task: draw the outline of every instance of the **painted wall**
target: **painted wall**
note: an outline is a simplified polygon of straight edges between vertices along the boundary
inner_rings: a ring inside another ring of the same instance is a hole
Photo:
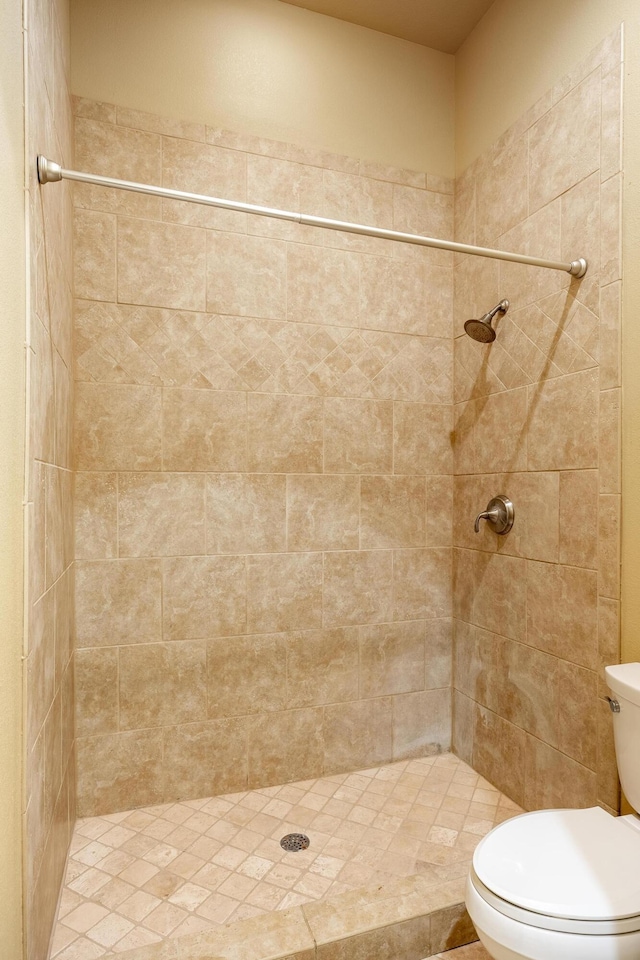
[[[388,164],[452,177],[454,162],[454,58],[450,55],[273,0],[181,0],[177,16],[176,0],[72,0],[72,89],[75,94],[159,114]]]
[[[591,266],[584,279],[571,281],[565,273],[461,256],[455,270],[455,407],[454,484],[455,746],[462,757],[527,809],[603,805],[615,813],[619,803],[611,717],[601,665],[619,659],[619,547],[620,481],[618,427],[620,399],[619,331],[621,286],[620,233],[621,145],[621,37],[618,29],[480,156],[456,180],[456,239],[564,260],[583,254]],[[485,525],[474,534],[473,518],[497,492],[507,493],[515,503],[516,522],[509,536],[498,537]],[[487,348],[462,334],[464,318],[481,314],[505,296],[512,302],[506,315],[496,321],[497,339]]]
[[[452,254],[80,185],[75,185],[76,527],[76,652],[78,809],[84,816],[341,772],[447,749],[450,741],[451,573]],[[76,158],[80,167],[126,179],[160,182],[182,190],[250,198],[266,206],[324,209],[328,216],[418,233],[451,235],[453,227],[453,183],[426,176],[235,133],[211,135],[211,129],[82,99],[76,103]]]
[[[22,814],[23,784],[22,739],[23,566],[23,479],[25,416],[24,357],[25,323],[25,256],[23,53],[21,4],[5,2],[0,8],[0,136],[3,146],[0,155],[0,297],[3,321],[3,341],[0,353],[0,526],[3,546],[0,555],[0,678],[0,769],[0,807],[2,814],[0,826],[0,952],[3,956],[20,958],[22,954]]]
[[[567,0],[560,5],[552,0],[539,0],[534,5],[523,0],[497,0],[458,53],[456,60],[456,126],[457,166],[460,173],[509,126],[623,20],[625,35],[624,78],[624,161],[623,252],[624,286],[622,304],[622,380],[624,399],[622,431],[622,489],[624,506],[622,522],[622,660],[640,660],[640,378],[636,375],[640,350],[640,326],[637,321],[640,305],[640,275],[636,268],[640,252],[640,179],[636,174],[640,160],[640,14],[636,0],[613,0],[605,4],[597,0]]]
[[[72,126],[68,85],[69,45],[66,0],[31,0],[27,5],[26,81],[27,119],[28,261],[30,297],[27,312],[27,377],[28,405],[26,479],[27,554],[25,564],[26,610],[26,707],[24,743],[26,754],[26,833],[25,866],[27,959],[38,960],[46,956],[75,814],[75,783],[73,753],[73,703],[72,584],[73,536],[71,454],[73,388],[71,372],[72,336],[71,276],[73,215],[70,183],[39,187],[34,160],[38,153],[61,158],[65,165],[73,162]]]

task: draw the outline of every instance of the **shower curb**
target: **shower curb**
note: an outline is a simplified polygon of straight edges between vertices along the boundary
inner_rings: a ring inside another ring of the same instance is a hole
[[[117,954],[107,953],[101,960],[347,960],[364,956],[384,960],[419,960],[477,940],[477,935],[467,913],[464,902],[464,878],[438,884],[416,875],[379,886],[365,888],[337,897],[232,923],[203,933],[176,938]]]

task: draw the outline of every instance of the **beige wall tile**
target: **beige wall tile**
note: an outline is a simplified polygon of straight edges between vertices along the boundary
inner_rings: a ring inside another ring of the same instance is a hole
[[[117,556],[117,475],[113,473],[87,473],[77,472],[74,477],[75,548],[76,556],[81,559],[107,559]]]
[[[453,540],[453,477],[447,476],[428,477],[426,484],[427,507],[426,526],[427,547],[451,547]]]
[[[390,697],[328,706],[324,708],[324,772],[334,772],[351,771],[359,766],[370,766],[390,760],[392,753],[393,701]]]
[[[524,802],[525,809],[556,808],[562,807],[577,808],[593,806],[596,802],[596,774],[590,770],[539,740],[527,735],[526,742],[526,778]]]
[[[156,641],[161,638],[161,587],[160,564],[157,560],[130,560],[76,561],[75,573],[76,607],[75,611],[76,629],[76,642],[79,647],[90,646],[109,646],[119,643],[132,643]]]
[[[474,425],[475,441],[475,469],[478,474],[500,471],[514,472],[527,468],[527,450],[529,439],[527,425],[527,393],[525,389],[506,392],[489,397],[482,403],[475,406],[476,420]]]
[[[282,319],[286,318],[286,246],[282,241],[234,234],[219,234],[210,232],[207,237],[207,284],[206,307],[209,312],[233,315]]]
[[[180,474],[140,474],[122,473],[118,479],[118,535],[120,556],[155,556],[196,555],[205,553],[205,477]]]
[[[287,706],[291,708],[357,700],[359,695],[359,643],[358,628],[348,627],[322,630],[295,631],[287,634]]]
[[[193,227],[119,217],[118,225],[117,263],[118,277],[118,300],[129,303],[188,310],[204,310],[206,306],[206,264],[205,235],[203,231]]]
[[[359,223],[372,224],[378,227],[389,229],[393,229],[393,185],[378,180],[356,176],[331,170],[325,170],[324,179],[325,200],[324,205],[324,215],[329,218]]]
[[[600,175],[597,169],[593,174],[575,185],[562,196],[562,243],[561,258],[570,262],[582,256],[587,259],[590,273],[597,275],[600,270]]]
[[[206,195],[226,198],[237,201],[245,201],[247,193],[247,159],[243,153],[170,135],[162,138],[163,185],[168,188]],[[245,215],[223,210],[189,205],[192,211],[198,211],[195,219],[188,213],[189,221],[214,229],[234,229],[247,221]],[[182,219],[174,214],[182,205],[165,205],[165,212],[169,219]],[[260,202],[252,198],[253,203]]]
[[[425,659],[425,689],[432,689],[451,686],[452,677],[453,622],[449,618],[426,622]]]
[[[77,209],[74,213],[74,292],[77,297],[95,300],[114,300],[116,296],[116,221],[114,216],[106,214]]]
[[[620,659],[620,605],[619,601],[607,599],[599,597],[598,602],[598,655],[599,683],[598,696],[603,697],[610,695],[604,672],[604,667],[610,665],[618,663]]]
[[[76,733],[78,737],[114,733],[118,730],[119,701],[118,692],[118,648],[107,648],[105,649],[80,649],[76,651],[75,662]]]
[[[180,137],[190,140],[205,141],[205,127],[201,124],[157,115],[124,107],[117,106],[117,123],[122,126],[129,126],[139,129],[174,137]]]
[[[159,388],[133,385],[77,383],[75,401],[75,434],[76,468],[80,470],[157,470],[161,468],[161,396]]]
[[[428,332],[428,309],[424,268],[420,261],[397,260],[381,257],[363,256],[361,265],[359,310],[361,328],[391,331],[426,336]]]
[[[473,751],[475,716],[475,702],[454,688],[453,692],[452,717],[452,748],[458,757],[471,765],[473,758]]]
[[[359,304],[360,262],[357,254],[326,248],[298,244],[289,246],[287,250],[287,318],[293,321],[323,324],[338,324],[349,327],[359,327]]]
[[[179,642],[181,643],[143,644],[120,647],[119,674],[120,730],[138,729],[204,720],[207,712],[206,647],[204,642]]]
[[[601,93],[602,99],[600,161],[600,174],[603,182],[622,170],[622,110],[621,103],[622,81],[622,67],[618,64],[610,71],[603,75]]]
[[[209,641],[207,645],[207,691],[208,717],[212,719],[282,710],[286,706],[287,664],[287,643],[284,635],[227,638]]]
[[[233,474],[213,474],[206,477],[207,517],[207,553],[256,553],[281,551],[286,549],[286,480],[284,476]]]
[[[429,190],[417,189],[410,185],[394,184],[393,196],[394,229],[401,232],[417,234],[447,239],[453,235],[453,198],[451,194]]]
[[[54,375],[52,342],[48,332],[38,318],[34,316],[31,323],[31,351],[27,354],[29,393],[31,403],[29,423],[29,437],[34,459],[53,463],[55,457],[55,439],[56,417],[54,393]]]
[[[502,490],[506,490],[515,505],[517,520],[511,532],[505,537],[496,538],[497,551],[523,557],[550,562],[558,562],[560,535],[560,513],[559,509],[560,475],[556,473],[525,473],[504,475],[497,481]]]
[[[289,396],[269,396],[251,393],[248,398],[248,459],[249,469],[256,472],[295,472],[313,473],[322,472],[322,432],[323,402],[321,398]]]
[[[116,123],[116,106],[111,104],[84,98],[78,96],[72,95],[71,102],[74,117],[81,117],[98,120],[114,124]]]
[[[599,167],[600,119],[600,72],[596,70],[566,96],[531,128],[529,138],[529,194],[531,209],[537,209],[595,171]]]
[[[251,634],[296,629],[312,628],[322,626],[322,555],[318,553],[271,555],[247,557],[247,629]]]
[[[451,474],[453,461],[451,433],[453,426],[450,406],[444,405],[413,403],[394,403],[393,410],[394,446],[393,451],[394,473],[414,475],[425,474]]]
[[[620,595],[620,520],[621,496],[601,496],[599,500],[598,515],[599,539],[598,560],[598,592],[602,596],[617,600]]]
[[[370,698],[410,692],[424,689],[425,665],[425,623],[420,621],[391,624],[378,624],[360,627],[360,697]]]
[[[452,599],[451,580],[451,550],[444,548],[426,549],[396,550],[393,554],[393,619],[398,620],[425,619],[429,620],[450,616]]]
[[[89,171],[97,175],[145,183],[158,184],[162,182],[162,143],[160,137],[143,131],[114,125],[112,121],[106,122],[97,118],[82,118],[77,116],[75,122],[75,161],[77,169]],[[74,203],[78,206],[106,212],[148,217],[154,219],[161,219],[162,201],[158,198],[146,197],[123,191],[83,184],[74,184]]]
[[[253,718],[248,722],[249,750],[249,787],[278,784],[290,781],[293,775],[305,778],[320,776],[323,769],[323,712],[321,707],[270,713],[268,725],[259,717]]]
[[[600,300],[600,387],[603,390],[621,386],[621,282],[617,281],[602,288]]]
[[[324,554],[323,621],[324,626],[344,626],[356,624],[388,622],[392,619],[392,555],[390,551],[350,551],[339,553],[328,553]],[[344,583],[350,583],[349,591],[344,590]]]
[[[598,460],[598,373],[596,369],[544,382],[529,388],[528,463],[529,470],[588,469],[597,466]]]
[[[595,672],[561,660],[557,665],[558,723],[558,748],[564,753],[592,770],[596,768],[597,744],[597,711],[593,709],[597,701],[597,676]]]
[[[185,139],[172,133],[162,139],[162,165],[163,185],[172,190],[181,190],[234,200],[245,200],[247,196],[247,157],[239,151],[195,142],[193,138]],[[251,203],[260,203],[260,201],[252,198]]]
[[[595,569],[597,565],[598,543],[598,470],[573,472],[567,471],[560,474],[560,542],[559,559],[560,563]]]
[[[424,756],[450,749],[451,739],[451,690],[447,688],[405,694],[393,697],[393,760]]]
[[[357,477],[345,476],[288,476],[287,481],[287,542],[289,550],[312,550],[357,549],[359,545],[360,501],[360,482]]]
[[[473,768],[517,803],[521,805],[525,794],[525,764],[526,734],[519,728],[509,723],[496,714],[476,704],[473,738]]]
[[[322,210],[323,196],[323,173],[321,168],[307,164],[265,156],[260,156],[250,153],[247,157],[247,195],[255,204],[306,213],[310,213]]]
[[[561,200],[558,198],[540,209],[499,238],[500,249],[514,250],[527,255],[559,260],[561,251]],[[498,270],[499,275],[498,298],[490,300],[490,305],[495,303],[508,292],[508,297],[512,303],[523,306],[568,289],[570,285],[569,275],[561,272],[500,260]],[[484,306],[482,313],[490,308]]]
[[[165,639],[176,640],[195,639],[244,633],[246,629],[246,589],[245,561],[243,557],[185,557],[163,560],[163,631]]]
[[[372,549],[388,547],[420,547],[426,545],[426,483],[423,477],[361,477],[361,503],[360,507],[361,545],[363,549]]]
[[[528,139],[526,135],[518,138],[511,138],[502,146],[493,149],[483,157],[479,165],[476,178],[477,228],[476,243],[483,245],[494,245],[501,234],[515,226],[528,216]]]
[[[601,184],[601,251],[600,255],[601,263],[601,281],[603,285],[621,279],[621,215],[622,193],[622,175],[618,174]]]
[[[515,639],[522,638],[525,631],[527,608],[526,572],[527,566],[524,560],[503,555],[476,552],[474,562],[474,579],[473,622],[495,633]]]
[[[236,471],[246,469],[246,397],[244,393],[201,390],[165,389],[163,393],[162,411],[163,419],[163,463],[165,469],[179,471]]]
[[[324,444],[325,470],[332,472],[353,473],[391,473],[393,450],[393,404],[389,401],[326,398],[325,403]]]
[[[82,817],[95,816],[129,809],[133,807],[160,803],[162,799],[162,731],[151,730],[78,738],[76,745],[78,769],[78,815]]]
[[[605,494],[621,493],[621,469],[620,465],[621,433],[621,393],[619,389],[615,389],[600,392],[600,399],[599,417],[599,469],[600,493]]]
[[[188,724],[168,727],[163,732],[164,763],[163,768],[163,800],[167,802],[196,797],[217,795],[247,789],[248,751],[247,742],[247,720],[237,719]]]
[[[559,674],[560,661],[550,655],[518,642],[507,641],[504,646],[504,668],[502,672],[503,680],[493,684],[491,708],[504,715],[505,719],[550,744],[557,746],[562,720],[559,714],[562,683]]]
[[[593,571],[557,565],[551,565],[530,561],[527,565],[527,642],[539,649],[593,670],[596,666],[597,648],[597,574]]]

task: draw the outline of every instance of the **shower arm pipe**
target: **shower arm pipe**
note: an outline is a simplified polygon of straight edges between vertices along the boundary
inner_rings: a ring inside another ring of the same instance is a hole
[[[456,253],[473,255],[562,271],[580,279],[585,275],[588,265],[586,259],[580,258],[569,263],[528,256],[510,252],[449,241],[304,214],[145,184],[90,174],[64,168],[40,154],[37,159],[38,181],[43,184],[59,181],[63,179],[123,190],[178,201],[187,202],[294,222],[305,225],[451,251]]]

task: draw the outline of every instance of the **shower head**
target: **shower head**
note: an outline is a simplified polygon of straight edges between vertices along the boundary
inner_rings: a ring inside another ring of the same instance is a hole
[[[505,314],[509,307],[509,301],[504,299],[480,319],[470,319],[466,321],[464,325],[465,331],[470,337],[478,342],[485,343],[489,343],[496,339],[496,333],[491,324],[492,320],[497,313]]]

